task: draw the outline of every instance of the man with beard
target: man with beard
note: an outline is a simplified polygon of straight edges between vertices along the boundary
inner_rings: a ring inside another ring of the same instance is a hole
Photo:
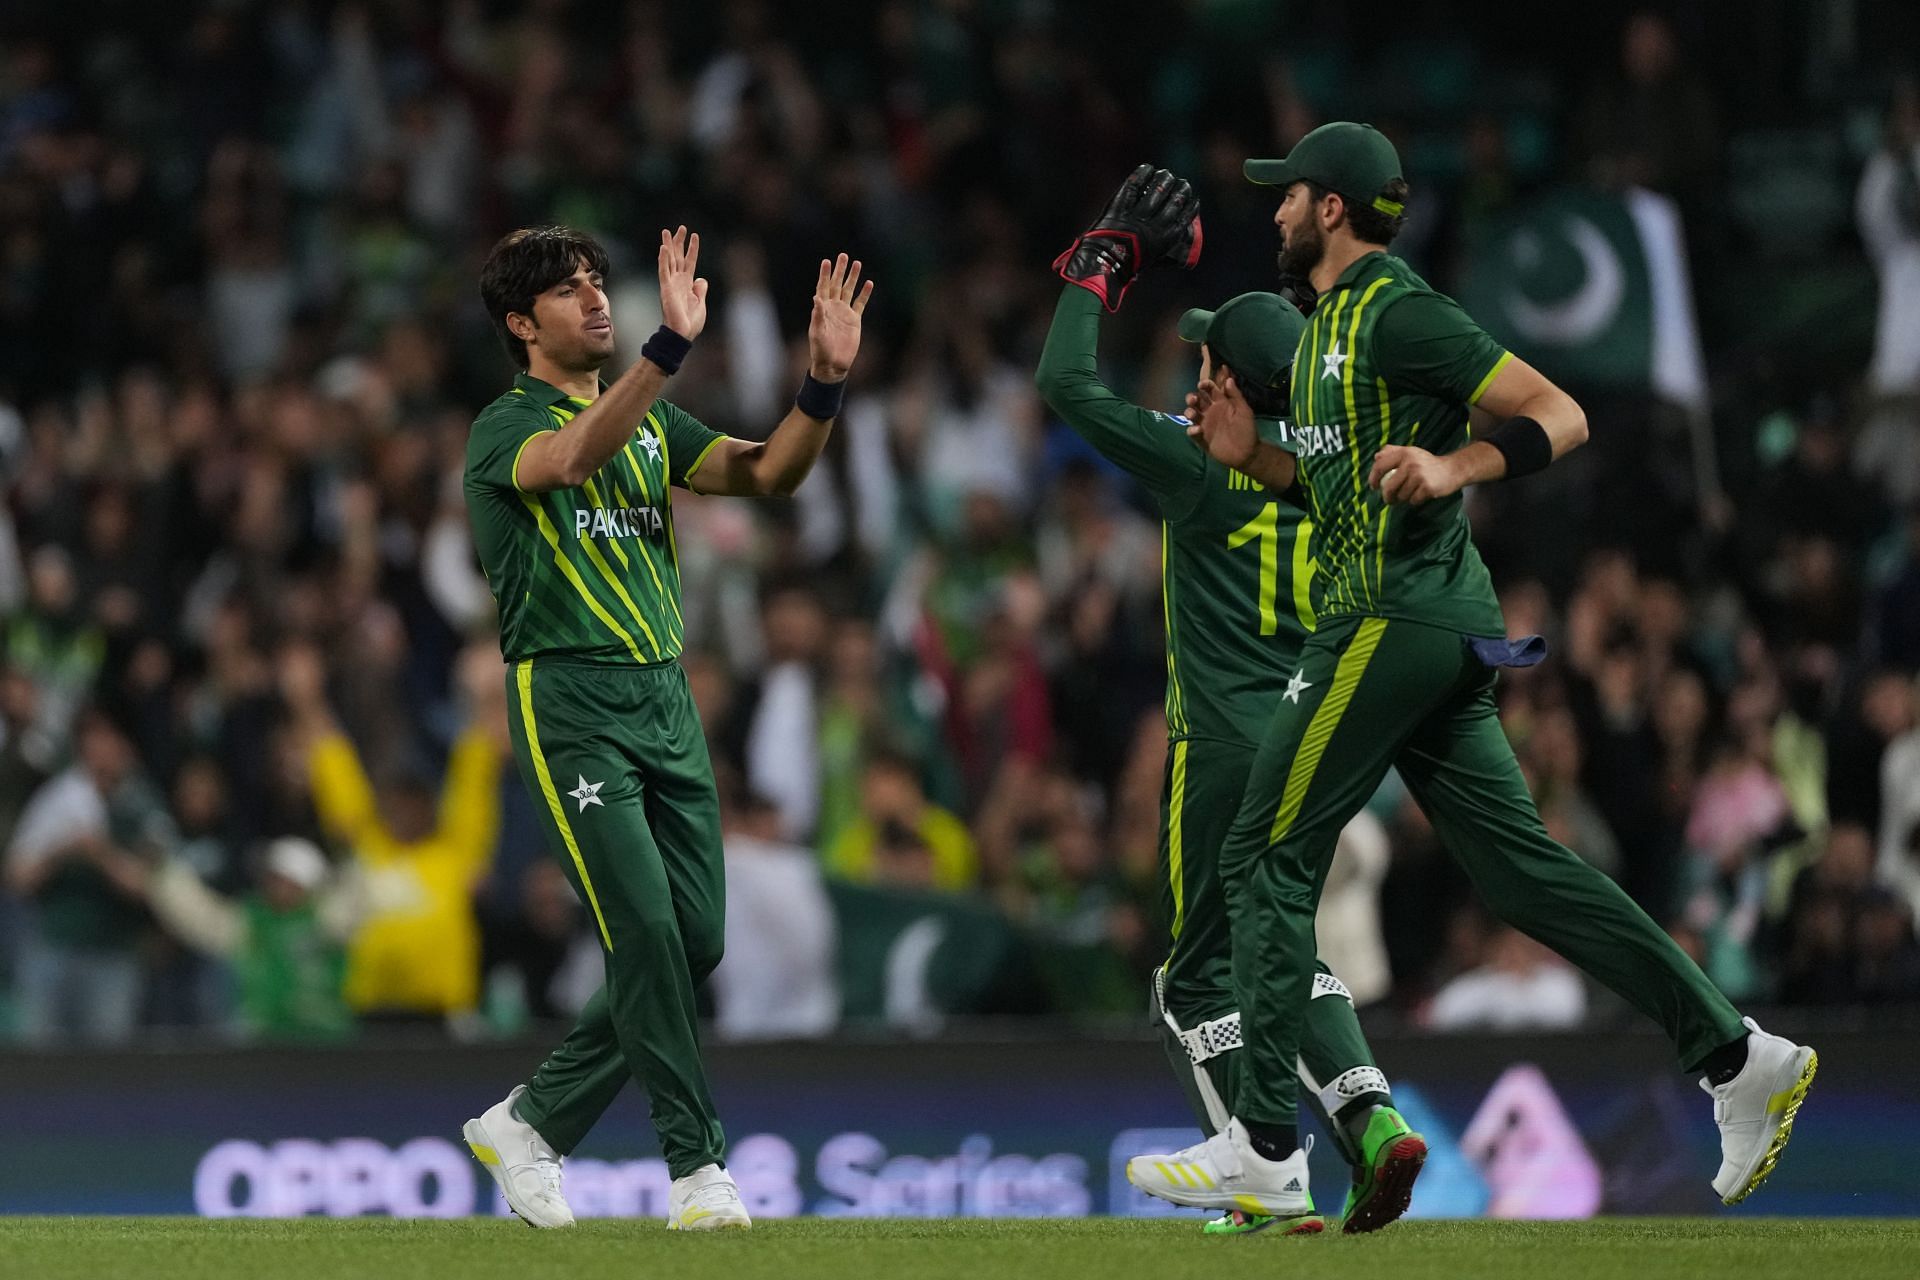
[[[1244,1034],[1237,1115],[1220,1134],[1185,1152],[1133,1159],[1127,1174],[1136,1185],[1174,1203],[1227,1208],[1244,1194],[1297,1213],[1310,1204],[1306,1155],[1297,1142],[1295,1093],[1281,1083],[1296,1058],[1314,970],[1314,912],[1339,831],[1394,766],[1494,914],[1560,953],[1661,1025],[1712,1098],[1724,1156],[1713,1187],[1729,1205],[1747,1197],[1774,1168],[1815,1071],[1815,1053],[1745,1021],[1697,967],[1613,882],[1547,835],[1498,718],[1493,692],[1497,668],[1539,662],[1546,646],[1536,636],[1510,641],[1487,571],[1474,548],[1459,494],[1466,485],[1523,478],[1586,440],[1585,416],[1572,398],[1488,338],[1460,309],[1385,250],[1401,226],[1407,190],[1393,146],[1373,127],[1343,121],[1309,132],[1285,159],[1247,161],[1248,179],[1281,188],[1282,273],[1305,274],[1319,298],[1295,355],[1291,394],[1295,455],[1258,436],[1253,412],[1232,377],[1202,384],[1192,401],[1195,435],[1218,460],[1277,491],[1303,483],[1316,529],[1320,617],[1265,734],[1220,861],[1232,923],[1233,972]],[[1467,429],[1470,408],[1497,424],[1475,438]],[[1178,1164],[1204,1175],[1184,1182],[1161,1172]]]
[[[1168,959],[1154,975],[1153,998],[1170,1058],[1203,1132],[1217,1134],[1237,1108],[1241,1016],[1231,983],[1229,919],[1216,859],[1239,801],[1255,750],[1313,625],[1311,535],[1298,488],[1273,491],[1211,458],[1186,437],[1187,419],[1131,405],[1099,380],[1097,350],[1102,304],[1115,311],[1134,274],[1166,256],[1186,268],[1199,256],[1198,204],[1185,182],[1143,164],[1123,184],[1102,216],[1055,265],[1066,281],[1035,379],[1047,404],[1105,457],[1139,480],[1162,511],[1168,753],[1161,807],[1162,900],[1170,933]],[[1425,1143],[1394,1110],[1387,1079],[1374,1062],[1346,986],[1322,965],[1316,968],[1298,1063],[1288,1069],[1355,1172],[1341,1227],[1350,1233],[1378,1229],[1403,1214],[1426,1154]],[[1272,293],[1248,293],[1180,318],[1179,337],[1200,345],[1202,379],[1233,375],[1270,435],[1285,438],[1290,358],[1306,322],[1293,303]],[[1318,1233],[1325,1225],[1317,1215],[1271,1215],[1258,1197],[1245,1197],[1204,1228],[1210,1233],[1245,1233],[1280,1224],[1284,1234]]]

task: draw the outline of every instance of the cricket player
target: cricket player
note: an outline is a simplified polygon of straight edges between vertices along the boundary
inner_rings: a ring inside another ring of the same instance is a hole
[[[1586,440],[1585,416],[1572,398],[1486,336],[1461,310],[1386,251],[1401,224],[1407,190],[1393,146],[1371,126],[1341,121],[1309,132],[1286,158],[1247,161],[1248,179],[1280,188],[1281,273],[1306,275],[1319,297],[1293,361],[1293,454],[1260,437],[1240,378],[1204,382],[1193,400],[1194,432],[1214,457],[1279,492],[1299,478],[1307,493],[1322,581],[1318,625],[1303,645],[1297,667],[1266,731],[1220,862],[1232,920],[1233,973],[1244,1037],[1236,1115],[1223,1132],[1186,1152],[1134,1159],[1127,1170],[1134,1184],[1175,1203],[1224,1208],[1251,1194],[1280,1214],[1310,1210],[1306,1156],[1297,1143],[1295,1097],[1279,1078],[1297,1056],[1314,969],[1313,913],[1339,830],[1394,766],[1491,911],[1557,951],[1661,1025],[1712,1098],[1724,1157],[1712,1185],[1729,1205],[1747,1197],[1774,1168],[1817,1067],[1814,1052],[1744,1021],[1699,969],[1612,881],[1547,836],[1498,718],[1493,692],[1498,667],[1536,663],[1545,653],[1537,637],[1509,641],[1488,573],[1474,548],[1459,494],[1467,484],[1522,481]],[[1196,1189],[1161,1170],[1196,1165],[1205,1175]],[[1490,431],[1469,433],[1470,407],[1493,419]]]
[[[724,1141],[698,1050],[694,990],[721,958],[724,911],[723,861],[715,783],[698,716],[678,659],[684,639],[669,487],[732,495],[790,495],[817,461],[838,413],[873,285],[845,255],[821,263],[808,334],[811,367],[793,407],[763,444],[716,433],[661,395],[706,325],[708,282],[696,276],[699,236],[663,231],[657,257],[662,323],[619,379],[605,385],[598,375],[615,350],[603,249],[588,236],[560,226],[515,230],[494,247],[480,277],[484,304],[523,373],[473,424],[463,479],[475,545],[499,607],[514,754],[555,855],[589,911],[604,951],[605,981],[568,1036],[527,1081],[463,1128],[467,1142],[523,1221],[546,1228],[572,1225],[559,1165],[631,1079],[643,1086],[670,1173],[670,1229],[748,1228],[750,1219],[724,1163]]]
[[[1118,191],[1103,215],[1055,265],[1066,281],[1035,379],[1046,402],[1100,453],[1139,480],[1162,511],[1169,753],[1162,798],[1160,845],[1171,952],[1155,979],[1154,996],[1170,1058],[1204,1132],[1217,1134],[1236,1110],[1242,1020],[1230,981],[1230,928],[1216,863],[1258,743],[1297,666],[1301,644],[1313,628],[1311,532],[1298,489],[1273,490],[1209,457],[1186,436],[1187,419],[1136,407],[1113,393],[1097,377],[1096,356],[1102,305],[1114,311],[1137,272],[1163,259],[1189,268],[1200,254],[1198,206],[1187,183],[1142,164]],[[1404,1213],[1427,1148],[1393,1108],[1387,1080],[1372,1058],[1345,985],[1319,965],[1306,1006],[1300,1057],[1283,1071],[1282,1088],[1294,1089],[1294,1074],[1354,1171],[1342,1228],[1351,1232],[1378,1229]],[[1179,335],[1201,346],[1201,378],[1233,376],[1270,436],[1284,436],[1290,358],[1306,322],[1295,305],[1272,293],[1249,293],[1181,317]],[[1251,1232],[1280,1223],[1287,1234],[1318,1232],[1324,1223],[1311,1213],[1280,1218],[1242,1202],[1204,1228],[1213,1233]]]

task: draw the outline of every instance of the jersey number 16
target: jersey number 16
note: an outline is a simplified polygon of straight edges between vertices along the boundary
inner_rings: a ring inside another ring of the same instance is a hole
[[[1228,547],[1233,550],[1257,540],[1260,554],[1259,598],[1260,634],[1264,636],[1276,635],[1278,630],[1277,603],[1281,535],[1278,526],[1278,503],[1269,501],[1253,519],[1228,536]],[[1315,627],[1316,617],[1311,601],[1311,584],[1316,562],[1310,558],[1311,521],[1303,518],[1294,531],[1291,563],[1292,605],[1301,625],[1310,631]]]

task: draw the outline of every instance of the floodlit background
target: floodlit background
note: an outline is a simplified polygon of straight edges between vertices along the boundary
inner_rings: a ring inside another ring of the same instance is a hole
[[[1102,335],[1108,378],[1143,404],[1176,407],[1196,369],[1172,318],[1274,280],[1273,194],[1238,175],[1325,119],[1370,119],[1398,144],[1414,194],[1398,253],[1587,405],[1594,443],[1538,480],[1473,495],[1476,532],[1515,631],[1547,634],[1554,659],[1503,682],[1502,712],[1551,830],[1626,887],[1742,1005],[1819,1046],[1829,1069],[1763,1210],[1917,1211],[1893,1144],[1919,1111],[1920,978],[1920,17],[1891,0],[1559,8],[1517,21],[1508,5],[1026,0],[128,3],[13,2],[0,17],[0,1031],[0,1071],[46,1179],[0,1171],[0,1209],[483,1212],[456,1129],[536,1062],[601,977],[594,932],[545,849],[507,754],[493,604],[472,555],[458,480],[468,423],[512,376],[476,296],[485,249],[513,226],[562,220],[608,245],[623,366],[658,321],[651,252],[663,225],[700,230],[714,316],[671,394],[731,434],[763,436],[797,388],[816,261],[844,248],[879,282],[842,422],[822,466],[790,503],[675,497],[692,677],[727,801],[730,954],[709,991],[713,1042],[820,1040],[715,1052],[728,1126],[773,1170],[761,1211],[1120,1212],[1144,1210],[1108,1179],[1122,1131],[1189,1125],[1144,1018],[1146,976],[1165,951],[1155,844],[1164,743],[1158,538],[1150,503],[1039,404],[1030,377],[1060,283],[1046,266],[1136,162],[1168,164],[1201,191],[1207,255],[1192,274],[1148,278]],[[1322,915],[1322,945],[1443,1149],[1416,1208],[1431,1212],[1700,1208],[1712,1145],[1703,1102],[1619,1002],[1488,917],[1392,779],[1346,834]],[[632,1104],[597,1134],[610,1212],[655,1212],[652,1137]],[[1550,1175],[1499,1153],[1522,1130],[1559,1154]],[[128,1123],[159,1126],[140,1160],[98,1155]],[[902,1157],[900,1198],[859,1181]]]

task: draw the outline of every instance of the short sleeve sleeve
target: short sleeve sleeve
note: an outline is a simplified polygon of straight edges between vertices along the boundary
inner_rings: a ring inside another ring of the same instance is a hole
[[[543,408],[529,401],[518,403],[511,401],[490,407],[476,421],[469,435],[467,458],[467,480],[471,486],[517,492],[515,469],[521,452],[531,439],[555,428]]]
[[[1373,342],[1379,369],[1388,384],[1468,405],[1475,403],[1512,356],[1489,336],[1454,301],[1436,293],[1412,293],[1394,302],[1378,319]]]
[[[1256,418],[1256,434],[1260,440],[1273,446],[1290,455],[1297,455],[1299,451],[1299,442],[1289,422],[1283,418],[1262,416]]]
[[[699,469],[713,449],[728,436],[711,428],[677,406],[665,401],[657,401],[649,415],[650,425],[659,429],[664,439],[669,481],[687,488],[687,478]]]

